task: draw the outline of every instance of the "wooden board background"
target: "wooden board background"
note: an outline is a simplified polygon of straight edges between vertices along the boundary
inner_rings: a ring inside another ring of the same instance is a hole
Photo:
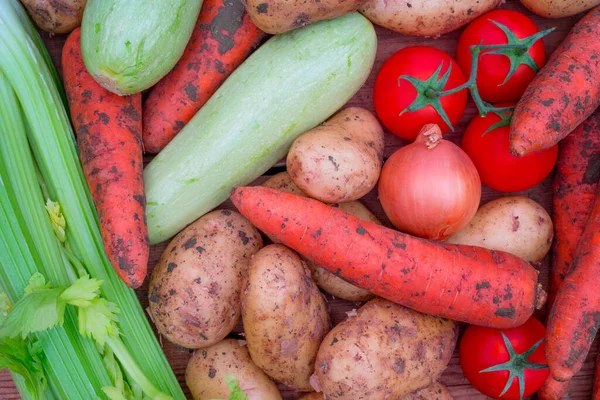
[[[378,47],[375,65],[367,82],[348,104],[373,110],[372,89],[376,75],[384,61],[395,52],[404,47],[414,45],[423,45],[434,46],[445,51],[454,57],[457,42],[461,29],[436,39],[409,37],[381,28],[377,26]],[[513,9],[525,12],[536,22],[541,30],[554,27],[558,28],[544,39],[548,55],[555,49],[581,15],[568,18],[551,20],[542,18],[530,13],[516,0],[509,0],[501,8]],[[441,382],[447,385],[455,398],[475,400],[488,398],[475,391],[463,376],[456,351],[448,367],[441,378]],[[582,369],[570,383],[568,399],[590,399],[592,390],[595,358],[597,347],[596,343]],[[189,395],[183,377],[186,364],[191,352],[161,339],[164,350],[185,391]],[[551,189],[553,174],[540,184],[526,192],[517,193],[539,201],[551,214],[552,208],[552,198]],[[346,312],[360,306],[358,303],[351,303],[328,296],[328,303],[334,324],[346,318]],[[7,371],[1,371],[0,376],[0,400],[21,399]],[[66,36],[49,37],[48,33],[41,33],[53,59],[60,72],[60,54]],[[464,115],[455,133],[449,133],[444,137],[459,144],[462,133],[477,110],[471,100]],[[391,226],[380,205],[374,190],[364,198],[363,202],[387,226]],[[387,131],[385,154],[386,158],[405,143]],[[167,244],[152,246],[149,269],[153,268]],[[484,187],[482,197],[482,203],[507,195]],[[541,281],[547,288],[549,262],[547,256],[538,267],[541,274]],[[137,293],[143,307],[148,307],[147,282]],[[280,385],[284,399],[297,399],[299,395]],[[241,338],[238,334],[243,329],[240,323],[231,336]],[[540,310],[537,315],[543,321],[545,314],[545,310]],[[267,175],[283,170],[274,168]],[[228,201],[223,207],[234,208]],[[255,182],[261,183],[266,178],[262,177]],[[145,162],[152,158],[147,156]]]

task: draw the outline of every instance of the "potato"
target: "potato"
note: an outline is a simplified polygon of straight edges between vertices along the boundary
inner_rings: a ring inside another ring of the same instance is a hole
[[[377,400],[400,398],[428,385],[437,380],[449,362],[455,347],[458,334],[457,327],[453,321],[425,315],[380,298],[376,298],[368,302],[357,311],[357,315],[349,318],[333,328],[325,338],[317,354],[316,369],[315,390],[322,390],[325,399],[354,399]]]
[[[309,380],[314,371],[314,359],[323,338],[330,329],[330,322],[327,307],[324,298],[311,278],[310,273],[296,253],[282,245],[275,244],[264,247],[252,259],[242,294],[242,315],[246,341],[253,361],[268,375],[298,391],[308,391],[312,389]]]
[[[383,164],[384,137],[382,127],[371,112],[357,107],[351,107],[343,110],[321,125],[300,136],[293,142],[287,157],[287,169],[294,183],[308,196],[329,203],[347,202],[363,197],[376,185]]]
[[[306,196],[296,185],[291,179],[291,178],[287,171],[285,171],[274,175],[263,183],[262,186],[268,187],[273,189],[306,197]]]
[[[280,34],[322,20],[332,19],[354,11],[364,4],[366,0],[291,0],[243,0],[243,3],[249,16],[256,26],[265,32],[272,34]]]
[[[239,381],[240,387],[250,400],[282,400],[281,395],[275,383],[259,368],[253,363],[246,346],[240,345],[238,340],[232,339],[226,339],[205,349],[195,351],[187,365],[185,373],[185,380],[194,400],[228,399],[231,392],[225,381],[225,375],[231,375]]]
[[[200,348],[209,346],[220,341],[229,334],[240,318],[240,294],[250,259],[262,246],[262,240],[258,231],[239,213],[227,210],[212,211],[200,218],[180,232],[167,246],[152,274],[149,285],[149,312],[159,332],[172,342],[187,348]]]
[[[316,265],[310,261],[303,258],[306,264],[311,271],[313,279],[321,289],[331,294],[335,297],[351,301],[367,301],[374,297],[373,293],[353,285],[325,269]],[[287,172],[282,172],[275,175],[263,183],[263,186],[290,193],[302,196],[306,196],[294,183]],[[352,201],[350,202],[337,204],[332,206],[341,208],[345,211],[364,220],[381,225],[380,221],[359,201]],[[269,237],[275,243],[279,242],[273,238]]]
[[[550,249],[553,238],[553,226],[552,219],[543,207],[533,200],[519,196],[511,196],[498,199],[481,206],[471,221],[461,230],[448,239],[446,243],[462,244],[483,247],[488,249],[504,251],[515,255],[529,262],[534,263],[543,259]]]
[[[501,4],[504,0],[419,0],[405,1],[369,0],[359,11],[375,24],[403,34],[409,35],[435,37],[447,33],[463,26],[484,13],[493,9]]]
[[[445,386],[437,382],[422,389],[416,391],[408,395],[401,398],[403,400],[453,400],[453,397]],[[312,392],[300,398],[299,400],[323,400],[324,398],[322,393]]]
[[[600,4],[600,0],[521,0],[521,3],[531,11],[543,17],[550,18],[559,18],[571,16],[590,9]]]
[[[453,397],[445,386],[441,384],[436,382],[431,385],[421,389],[406,396],[401,400],[453,400]]]
[[[39,28],[47,32],[57,34],[64,34],[69,33],[81,25],[83,13],[87,0],[20,0],[27,9],[28,13]]]
[[[309,393],[299,398],[298,400],[322,400],[324,399],[322,394],[321,393],[313,392],[311,393]]]

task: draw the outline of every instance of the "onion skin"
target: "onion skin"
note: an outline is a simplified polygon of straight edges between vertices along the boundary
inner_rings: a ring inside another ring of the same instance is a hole
[[[481,195],[481,181],[475,166],[463,150],[451,142],[442,139],[440,128],[436,125],[428,124],[423,127],[415,142],[396,151],[386,162],[382,170],[378,187],[379,198],[386,214],[395,227],[401,231],[416,236],[433,240],[444,240],[465,226],[474,216],[479,206]]]

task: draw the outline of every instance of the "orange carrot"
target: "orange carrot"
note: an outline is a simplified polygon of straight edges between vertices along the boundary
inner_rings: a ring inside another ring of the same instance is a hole
[[[597,111],[573,132],[560,142],[554,187],[554,212],[553,219],[555,232],[553,250],[553,258],[550,274],[549,293],[547,309],[549,314],[552,308],[556,295],[570,268],[577,245],[585,229],[594,200],[598,179],[600,175],[600,111]],[[538,392],[538,399],[543,400],[557,400],[563,398],[568,390],[569,381],[559,382],[550,375]]]
[[[563,382],[558,381],[553,378],[551,373],[537,393],[538,400],[560,400],[567,394],[570,380]]]
[[[551,56],[547,63],[530,84],[516,107],[511,123],[510,136],[510,150],[516,157],[553,146],[570,133],[600,106],[600,7],[596,7],[577,23],[555,52]]]
[[[72,121],[76,131],[78,143],[78,149],[84,173],[94,201],[100,222],[100,227],[106,253],[120,278],[129,286],[135,288],[141,285],[146,275],[149,252],[149,244],[145,213],[145,197],[143,181],[143,156],[141,132],[141,94],[122,97],[107,91],[98,84],[87,71],[83,62],[80,46],[80,29],[78,28],[69,35],[62,52],[62,62],[65,86],[70,108]]]
[[[477,247],[447,244],[418,238],[359,219],[343,211],[315,200],[263,187],[238,187],[233,190],[231,199],[240,212],[263,232],[295,250],[311,261],[364,289],[389,300],[425,313],[479,325],[500,328],[518,327],[532,315],[534,308],[545,300],[545,294],[538,283],[538,272],[526,262],[510,254]]]
[[[590,216],[583,234],[577,246],[571,267],[557,295],[549,317],[546,334],[546,356],[551,373],[554,379],[562,382],[570,380],[581,368],[600,325],[600,280],[596,278],[600,275],[600,190],[598,190]]]
[[[231,73],[238,67],[259,44],[265,33],[256,27],[247,14],[241,0],[205,0],[197,23],[183,55],[172,71],[168,74],[153,88],[144,104],[143,117],[143,137],[145,152],[155,154],[168,144],[214,93]]]
[[[559,144],[559,152],[554,183],[553,218],[555,237],[552,266],[550,277],[548,312],[552,307],[556,294],[570,268],[576,247],[583,233],[590,214],[595,195],[597,183],[600,176],[600,109],[589,118]]]

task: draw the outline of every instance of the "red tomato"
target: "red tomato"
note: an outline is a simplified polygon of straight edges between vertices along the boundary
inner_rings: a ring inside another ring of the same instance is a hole
[[[489,12],[479,17],[470,23],[460,36],[457,51],[457,61],[466,76],[470,76],[472,60],[470,46],[479,44],[483,40],[483,45],[508,44],[506,34],[489,20],[492,20],[506,26],[519,40],[540,32],[538,28],[532,20],[520,12],[502,9]],[[520,65],[514,74],[505,84],[501,85],[507,76],[510,66],[509,58],[504,55],[485,55],[481,53],[479,57],[477,84],[478,90],[482,99],[492,103],[514,101],[519,100],[528,85],[537,73],[532,68],[526,65]],[[543,40],[539,39],[533,45],[528,52],[540,69],[545,64],[546,58]]]
[[[488,372],[480,372],[486,369],[508,362],[511,358],[501,332],[505,335],[515,352],[519,355],[523,354],[524,361],[528,363],[543,364],[542,369],[531,369],[531,365],[526,365],[519,367],[520,360],[513,364],[516,373],[520,371],[524,379],[524,397],[530,396],[540,388],[549,374],[544,353],[545,349],[544,341],[527,357],[526,353],[539,341],[545,337],[545,327],[538,320],[532,317],[524,324],[517,328],[497,330],[497,329],[471,325],[466,328],[460,343],[459,356],[464,375],[477,390],[493,399],[520,400],[520,390],[519,379],[514,375],[510,386],[504,395],[500,396],[507,384],[511,373],[507,370]]]
[[[374,100],[375,110],[382,123],[394,134],[404,139],[414,141],[421,128],[426,124],[431,123],[439,125],[443,133],[450,129],[432,105],[427,105],[419,110],[411,112],[400,113],[412,104],[418,93],[412,83],[404,79],[398,79],[404,74],[426,82],[442,64],[440,79],[452,64],[452,69],[447,81],[442,90],[452,89],[465,83],[465,78],[458,64],[446,53],[433,47],[415,46],[401,49],[386,60],[378,74],[374,87]],[[439,100],[452,125],[456,125],[463,115],[467,99],[467,91],[463,90],[457,93],[439,98],[434,92],[439,91],[434,88],[428,94]]]
[[[528,189],[542,182],[552,170],[556,162],[558,154],[558,145],[520,157],[512,155],[509,150],[509,126],[500,127],[485,133],[490,127],[502,119],[494,113],[490,113],[485,117],[476,115],[469,124],[462,138],[461,146],[474,163],[479,173],[482,183],[493,189],[503,192],[515,192]]]

